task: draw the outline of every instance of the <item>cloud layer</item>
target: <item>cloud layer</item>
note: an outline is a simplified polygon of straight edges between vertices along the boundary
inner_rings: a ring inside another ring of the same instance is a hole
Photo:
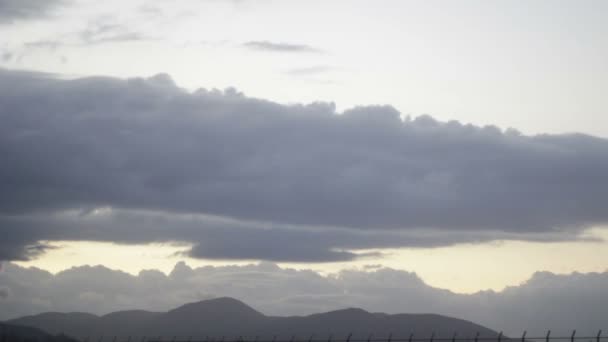
[[[483,292],[471,295],[461,295],[428,286],[414,273],[381,268],[371,272],[350,270],[326,277],[311,271],[282,269],[273,264],[263,263],[258,265],[191,268],[179,262],[169,276],[157,271],[142,271],[137,277],[102,267],[78,267],[54,275],[35,269],[25,269],[12,264],[7,265],[5,272],[0,273],[0,289],[6,295],[0,295],[0,320],[46,311],[107,313],[113,311],[137,308],[150,310],[165,311],[185,303],[220,296],[236,297],[269,315],[299,315],[350,307],[360,307],[374,312],[403,313],[438,313],[466,319],[515,336],[527,329],[529,336],[542,335],[551,328],[554,336],[570,333],[572,329],[577,329],[579,335],[594,334],[600,329],[608,327],[608,273],[557,275],[545,272],[537,273],[527,282],[499,293]]]
[[[64,0],[0,0],[0,24],[11,23],[18,20],[28,19],[47,16],[49,12],[65,2]]]
[[[357,258],[357,250],[388,247],[422,247],[501,239],[518,239],[548,241],[576,239],[583,229],[608,222],[608,140],[578,134],[525,136],[515,131],[461,124],[457,121],[439,122],[428,116],[402,120],[400,113],[390,106],[359,107],[338,114],[332,104],[285,105],[247,97],[231,88],[225,91],[199,89],[191,93],[177,87],[167,75],[127,80],[103,77],[63,80],[43,74],[0,70],[0,152],[4,161],[0,173],[0,220],[5,237],[0,243],[0,259],[11,260],[33,257],[45,249],[40,240],[89,240],[131,242],[182,241],[193,243],[192,257],[289,261],[336,261]]]

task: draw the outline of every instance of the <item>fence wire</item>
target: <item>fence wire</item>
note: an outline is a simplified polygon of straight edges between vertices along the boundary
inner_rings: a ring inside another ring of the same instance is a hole
[[[527,331],[518,337],[503,335],[502,332],[494,336],[482,336],[478,333],[473,336],[464,337],[455,332],[451,337],[436,337],[434,333],[429,336],[422,336],[412,333],[408,337],[388,335],[389,337],[379,338],[371,334],[366,338],[353,338],[353,333],[346,336],[336,337],[330,335],[326,338],[316,338],[314,334],[306,338],[298,337],[295,334],[288,339],[282,338],[277,338],[277,335],[270,339],[256,336],[218,336],[193,337],[195,336],[184,337],[172,336],[174,337],[153,336],[131,337],[123,338],[115,336],[104,337],[102,336],[97,339],[89,338],[89,337],[79,340],[83,342],[489,342],[541,342],[564,341],[577,342],[581,341],[588,342],[597,342],[608,341],[608,336],[603,336],[600,329],[596,335],[577,335],[576,330],[573,330],[571,336],[552,336],[550,330],[543,336],[527,336]]]

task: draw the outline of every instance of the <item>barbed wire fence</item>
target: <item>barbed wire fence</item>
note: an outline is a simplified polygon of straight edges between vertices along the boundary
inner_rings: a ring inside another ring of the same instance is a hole
[[[314,333],[306,338],[302,338],[294,335],[287,339],[283,338],[277,338],[278,334],[271,338],[261,338],[258,336],[186,336],[174,336],[170,337],[164,336],[132,336],[124,337],[108,335],[103,335],[96,338],[86,337],[79,340],[82,342],[556,342],[560,341],[573,342],[599,342],[608,341],[608,336],[603,336],[600,329],[596,335],[577,335],[577,331],[573,330],[570,336],[552,336],[550,330],[543,336],[527,336],[527,332],[524,331],[522,335],[518,337],[505,336],[502,332],[494,336],[481,336],[479,332],[472,336],[470,335],[465,337],[455,333],[450,337],[437,337],[434,332],[429,336],[422,336],[412,333],[406,337],[394,337],[391,333],[387,337],[379,338],[374,336],[374,334],[370,334],[365,338],[353,338],[353,333],[340,337],[335,337],[331,334],[326,338],[317,338]]]

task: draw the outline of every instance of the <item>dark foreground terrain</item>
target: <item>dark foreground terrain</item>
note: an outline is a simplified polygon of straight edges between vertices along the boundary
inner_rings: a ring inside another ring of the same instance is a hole
[[[36,328],[19,326],[10,324],[0,323],[0,342],[76,342],[74,339],[61,335],[54,336],[41,330]]]

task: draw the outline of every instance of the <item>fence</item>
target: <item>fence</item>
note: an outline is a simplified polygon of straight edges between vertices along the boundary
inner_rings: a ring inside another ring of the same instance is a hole
[[[575,329],[570,336],[552,336],[550,330],[543,336],[529,337],[525,331],[520,337],[511,337],[505,336],[502,332],[494,336],[482,336],[478,333],[473,336],[463,337],[459,337],[456,332],[450,337],[436,337],[434,332],[429,337],[417,336],[413,333],[406,337],[395,337],[391,334],[384,338],[376,338],[372,333],[366,338],[353,338],[353,334],[337,338],[331,335],[326,338],[315,338],[314,334],[306,338],[298,338],[294,335],[287,339],[277,338],[276,334],[272,339],[247,336],[226,337],[228,336],[214,337],[205,336],[204,338],[189,336],[184,338],[179,336],[167,337],[158,336],[148,337],[134,337],[120,338],[116,336],[106,337],[102,336],[97,339],[85,338],[80,341],[85,342],[556,342],[560,341],[573,342],[597,342],[608,341],[608,336],[602,336],[602,330],[599,330],[597,334],[592,336],[578,336]]]

